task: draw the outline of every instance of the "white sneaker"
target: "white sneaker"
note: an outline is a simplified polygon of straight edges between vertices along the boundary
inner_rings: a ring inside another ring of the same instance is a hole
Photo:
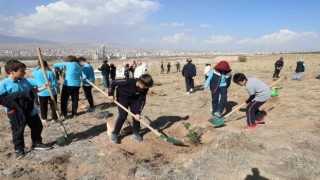
[[[189,93],[191,92],[186,92],[187,95],[191,94]]]
[[[215,112],[214,115],[220,118],[221,117],[221,113],[219,112]]]
[[[190,91],[191,94],[193,92],[193,88],[191,88]]]
[[[48,122],[48,119],[42,119],[41,117],[41,121],[44,123]]]

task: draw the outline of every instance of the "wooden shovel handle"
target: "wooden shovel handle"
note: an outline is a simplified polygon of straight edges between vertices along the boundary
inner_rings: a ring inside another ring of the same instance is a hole
[[[161,136],[161,133],[160,133],[145,122],[142,119],[138,122],[140,122],[145,126],[155,133],[156,135]],[[104,95],[107,97],[108,97],[108,94],[106,93],[96,85],[89,80],[87,78],[86,81],[87,82],[99,91]],[[124,110],[133,117],[136,115],[134,114],[118,102],[115,99],[113,102]]]
[[[240,105],[230,112],[223,117],[225,118],[229,116],[236,111],[242,107],[246,105],[246,103],[244,103]],[[269,86],[271,88],[272,87],[282,80],[284,77],[282,77],[275,82]]]
[[[63,123],[61,119],[61,118],[57,104],[55,100],[52,92],[51,88],[52,87],[48,88],[50,95],[52,101],[58,117],[58,121],[60,125],[62,130],[65,132],[65,136],[67,136],[67,132]],[[41,68],[43,72],[45,79],[46,83],[49,83],[49,80],[46,73],[46,69],[45,69],[42,57],[41,50],[40,48],[37,48],[39,60],[40,60]]]

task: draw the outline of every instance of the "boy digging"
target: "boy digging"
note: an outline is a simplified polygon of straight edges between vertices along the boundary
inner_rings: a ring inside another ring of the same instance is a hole
[[[259,107],[261,106],[267,101],[271,98],[271,94],[270,89],[267,84],[266,84],[262,81],[256,78],[252,77],[247,79],[245,75],[242,73],[236,73],[233,78],[233,82],[241,86],[245,86],[250,96],[246,102],[248,104],[246,108],[247,124],[248,125],[243,128],[249,130],[255,129],[257,128],[257,124],[264,124],[265,122],[264,117],[267,113],[264,111],[259,111]]]
[[[133,133],[134,137],[137,142],[141,142],[142,138],[139,133],[140,131],[140,124],[139,120],[140,118],[140,114],[142,111],[146,101],[146,96],[149,88],[153,86],[153,81],[152,77],[148,74],[143,74],[137,79],[129,78],[116,80],[112,81],[109,89],[108,98],[113,101],[115,100],[114,93],[117,87],[116,96],[118,102],[126,108],[130,107],[130,111],[136,116],[133,119]],[[120,107],[118,107],[119,115],[116,121],[115,127],[111,135],[110,140],[114,143],[118,143],[118,136],[120,132],[121,128],[127,117],[128,113]]]
[[[43,128],[38,112],[37,108],[34,107],[33,101],[30,102],[26,99],[19,99],[19,103],[20,107],[17,107],[13,109],[9,108],[5,108],[5,111],[9,119],[11,125],[14,147],[17,160],[25,156],[24,150],[25,146],[24,139],[24,131],[26,124],[31,128],[32,149],[39,150],[47,150],[52,147],[46,145],[42,143],[42,139],[41,134]],[[27,92],[31,90],[32,86],[28,80],[24,78],[26,65],[16,60],[9,60],[5,65],[5,70],[9,77],[0,82],[0,96],[9,96],[17,92]],[[40,91],[52,86],[50,83],[36,89]],[[23,109],[20,111],[17,109]]]

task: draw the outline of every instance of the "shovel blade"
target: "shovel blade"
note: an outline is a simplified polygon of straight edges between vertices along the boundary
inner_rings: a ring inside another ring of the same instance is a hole
[[[70,134],[64,135],[62,136],[57,139],[57,145],[59,146],[63,146],[68,145],[73,141],[74,137],[74,133],[68,133]]]
[[[223,118],[219,118],[219,117],[214,116],[210,119],[209,120],[210,124],[211,123],[216,127],[218,127],[224,125],[224,119]]]
[[[280,89],[276,89],[271,92],[271,97],[273,97],[278,96],[281,90]]]
[[[166,141],[175,145],[183,145],[183,143],[182,142],[172,138],[164,136],[162,133],[160,136],[160,138]]]

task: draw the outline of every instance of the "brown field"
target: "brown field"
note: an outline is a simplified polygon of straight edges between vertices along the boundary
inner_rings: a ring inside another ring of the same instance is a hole
[[[137,144],[130,134],[122,138],[120,144],[114,144],[109,141],[107,133],[114,122],[118,113],[115,105],[111,103],[98,91],[94,90],[94,98],[96,106],[96,111],[92,113],[84,113],[88,103],[81,92],[78,112],[82,115],[74,119],[64,121],[67,131],[75,133],[77,139],[67,146],[60,147],[55,144],[53,149],[46,151],[30,151],[30,129],[26,128],[25,133],[26,149],[30,152],[22,159],[17,161],[14,155],[10,126],[1,106],[0,143],[0,179],[77,179],[82,180],[105,179],[242,179],[250,178],[287,179],[320,179],[320,119],[319,112],[320,92],[319,79],[314,78],[320,74],[320,55],[308,54],[287,54],[283,56],[285,65],[279,76],[286,77],[276,86],[282,88],[280,96],[275,97],[261,107],[267,112],[267,123],[259,126],[255,131],[248,131],[241,129],[246,123],[245,111],[237,111],[228,118],[225,127],[215,128],[207,121],[211,116],[211,95],[202,93],[204,81],[203,70],[206,62],[211,62],[213,66],[219,61],[224,59],[229,60],[233,73],[240,72],[245,73],[247,77],[256,77],[271,85],[274,81],[272,77],[275,60],[279,59],[280,55],[254,56],[248,56],[248,62],[237,62],[237,56],[224,56],[206,58],[194,57],[193,62],[197,65],[198,74],[195,80],[196,92],[186,96],[184,79],[180,73],[176,73],[173,65],[170,74],[160,74],[160,61],[180,62],[182,67],[186,58],[174,58],[148,61],[148,70],[155,80],[156,85],[150,89],[147,99],[147,104],[143,112],[146,122],[150,123],[156,129],[170,137],[183,141],[186,146],[176,146],[164,141],[143,127],[143,141]],[[247,99],[248,95],[244,87],[232,84],[228,92],[227,111],[242,103]],[[54,144],[57,138],[62,135],[58,123],[43,123],[44,127],[42,134],[44,142]],[[296,63],[301,57],[307,65],[302,81],[292,81]],[[192,144],[186,136],[188,132],[182,123],[189,123],[199,135],[202,144],[196,145]],[[107,112],[110,116],[102,119],[96,118],[99,112]],[[91,63],[97,68],[101,65],[97,60]],[[111,62],[119,66],[122,62]],[[98,81],[99,87],[102,81]]]

